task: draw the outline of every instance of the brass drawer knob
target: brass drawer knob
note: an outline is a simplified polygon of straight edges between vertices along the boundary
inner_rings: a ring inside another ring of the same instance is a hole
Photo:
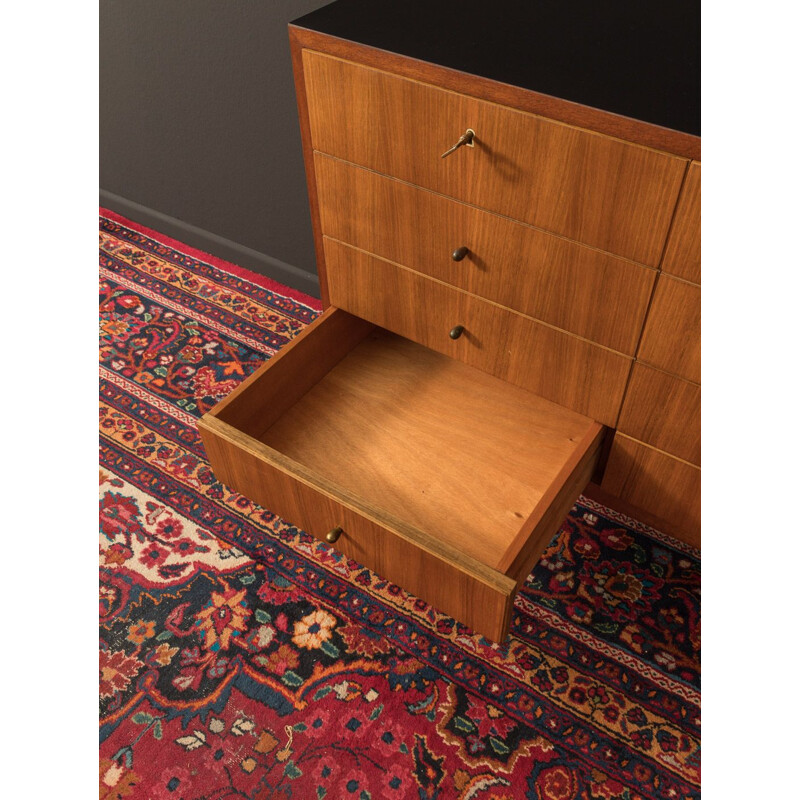
[[[448,156],[464,145],[474,147],[475,132],[469,127],[453,146],[443,153],[441,157],[444,158]]]
[[[463,325],[456,325],[449,333],[450,338],[454,340],[458,339],[463,333],[465,329]]]
[[[332,544],[336,542],[340,537],[343,532],[343,527],[337,526],[328,532],[325,537],[326,541]]]
[[[464,259],[469,252],[468,247],[462,246],[454,250],[452,254],[452,260],[458,262]]]

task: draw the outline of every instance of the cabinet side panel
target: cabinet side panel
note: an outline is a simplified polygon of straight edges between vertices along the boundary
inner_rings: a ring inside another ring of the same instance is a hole
[[[322,242],[317,194],[317,184],[314,170],[313,155],[308,107],[308,98],[302,57],[303,47],[302,42],[303,32],[289,25],[289,37],[303,153],[308,193],[310,214],[314,241],[318,275],[323,309],[330,305],[328,293],[324,254]]]

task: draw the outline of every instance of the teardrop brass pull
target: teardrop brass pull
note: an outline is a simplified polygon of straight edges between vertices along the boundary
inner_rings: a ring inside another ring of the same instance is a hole
[[[468,128],[465,133],[461,136],[455,144],[440,156],[443,158],[451,154],[464,145],[474,147],[473,141],[475,137],[475,131],[470,128]]]
[[[464,259],[469,252],[468,247],[462,246],[454,250],[452,254],[452,260],[458,262]]]
[[[465,329],[463,325],[456,325],[449,333],[450,338],[454,340],[458,339],[463,333]]]
[[[343,532],[343,528],[339,526],[335,527],[326,534],[326,541],[332,544],[336,542],[340,537]]]

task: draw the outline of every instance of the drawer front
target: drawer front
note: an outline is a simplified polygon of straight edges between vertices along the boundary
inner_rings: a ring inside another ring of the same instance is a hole
[[[695,161],[690,164],[679,200],[675,218],[669,237],[662,265],[662,271],[697,284],[701,284],[701,164]]]
[[[314,149],[619,255],[654,267],[660,259],[687,160],[519,111],[306,50],[303,59],[312,144]],[[464,146],[446,158],[439,157],[470,127],[476,132],[474,146]]]
[[[701,451],[700,420],[701,390],[699,385],[660,371],[637,362],[633,367],[630,380],[617,427],[620,432],[699,466]]]
[[[654,270],[496,215],[318,153],[315,158],[320,215],[323,234],[433,277],[631,356],[635,351],[656,274]],[[469,250],[461,260],[453,260],[452,253],[462,246]]]
[[[610,426],[615,425],[632,359],[545,325],[517,313],[327,238],[325,252],[332,304],[432,349],[445,354]],[[448,334],[457,324],[465,327],[464,333],[455,341]]]
[[[443,544],[432,541],[430,550],[417,543],[425,535],[416,531],[417,542],[408,541],[397,529],[402,523],[371,519],[358,508],[357,501],[349,501],[317,484],[297,465],[217,419],[206,417],[198,423],[205,447],[217,479],[321,540],[336,526],[343,527],[343,532],[333,547],[384,577],[424,599],[443,612],[463,621],[474,630],[496,641],[501,641],[507,633],[516,585],[513,580],[455,552],[442,554]]]
[[[666,521],[686,534],[686,541],[700,547],[700,469],[618,433],[614,439],[602,482],[602,488],[637,507]]]
[[[701,320],[700,287],[661,274],[657,283],[638,354],[639,360],[696,383],[701,383],[701,365],[700,348]]]

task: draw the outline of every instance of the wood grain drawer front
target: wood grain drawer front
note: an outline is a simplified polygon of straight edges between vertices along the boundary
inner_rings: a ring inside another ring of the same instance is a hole
[[[687,461],[699,466],[701,462],[700,409],[701,405],[701,389],[699,385],[674,376],[637,362],[633,367],[630,380],[617,427],[620,432]]]
[[[639,360],[696,383],[701,383],[701,318],[700,287],[660,274],[638,352]]]
[[[627,357],[530,319],[515,312],[330,239],[325,238],[325,252],[332,304],[426,346],[610,426],[615,426],[632,360]],[[458,325],[464,326],[465,332],[454,341],[449,334]]]
[[[197,423],[213,469],[220,481],[321,539],[337,527],[343,530],[333,546],[488,637],[499,640],[507,633],[514,593],[529,573],[595,469],[603,434],[600,423],[332,307]]]
[[[328,494],[312,479],[302,479],[303,469],[259,442],[250,439],[225,423],[211,418],[200,425],[204,444],[216,476],[223,483],[322,540],[336,527],[344,528],[335,545],[336,549],[458,619],[468,621],[472,628],[498,641],[507,631],[516,587],[514,580],[436,544],[434,554],[403,535],[391,526],[366,517],[363,512]],[[397,521],[397,529],[405,527]]]
[[[318,153],[315,160],[322,233],[433,277],[629,355],[634,355],[656,274],[654,270],[445,197]],[[469,250],[461,260],[453,260],[452,253],[462,246]]]
[[[602,483],[602,488],[639,508],[670,523],[686,535],[686,540],[698,547],[700,543],[701,472],[699,468],[672,457],[635,440],[618,433],[614,438]]]
[[[650,266],[658,265],[685,170],[686,160],[626,142],[317,53],[306,49],[302,55],[313,149],[505,215]],[[464,146],[446,158],[440,157],[469,127],[476,133],[474,146]]]
[[[678,204],[674,221],[668,240],[662,265],[662,271],[697,284],[701,284],[701,164],[695,161],[690,164]]]

